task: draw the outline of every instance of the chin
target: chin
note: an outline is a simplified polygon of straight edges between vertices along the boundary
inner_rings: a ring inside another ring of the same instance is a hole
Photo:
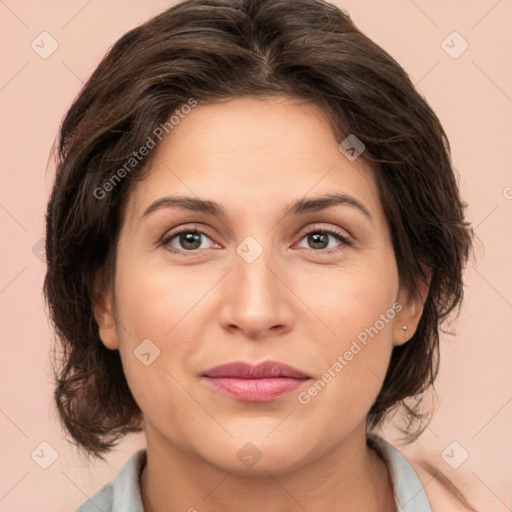
[[[304,441],[298,438],[294,440],[289,437],[276,435],[275,439],[271,439],[275,432],[266,439],[260,435],[252,437],[248,435],[238,438],[229,440],[228,444],[224,445],[220,442],[215,443],[216,451],[212,453],[203,453],[203,457],[208,459],[210,463],[228,472],[241,476],[262,476],[269,477],[268,473],[275,475],[288,473],[300,468],[315,458],[313,452],[304,445]]]
[[[217,467],[221,468],[226,471],[239,476],[254,477],[268,477],[270,474],[275,476],[289,473],[298,469],[306,464],[305,459],[299,454],[295,453],[292,460],[288,455],[278,453],[264,455],[252,465],[250,463],[246,464],[239,461],[237,457],[226,460],[217,461]]]

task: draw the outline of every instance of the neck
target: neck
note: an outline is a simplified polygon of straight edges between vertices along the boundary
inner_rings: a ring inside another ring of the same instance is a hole
[[[364,429],[359,429],[343,442],[312,462],[291,472],[283,473],[267,471],[265,476],[229,473],[197,456],[182,450],[160,437],[150,426],[146,426],[146,435],[148,440],[147,463],[141,475],[141,494],[145,512],[168,512],[176,510],[211,512],[221,510],[228,512],[242,510],[246,512],[258,512],[262,509],[277,512],[302,512],[306,510],[333,509],[333,505],[337,512],[353,512],[371,510],[386,512],[396,512],[391,481],[386,464],[372,449],[367,446]]]

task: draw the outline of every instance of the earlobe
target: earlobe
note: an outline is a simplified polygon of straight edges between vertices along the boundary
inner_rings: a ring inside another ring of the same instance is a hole
[[[432,269],[421,263],[419,263],[426,277],[426,281],[421,280],[416,289],[411,292],[405,290],[401,288],[398,296],[397,301],[401,306],[400,312],[396,315],[393,336],[393,344],[396,346],[403,345],[412,338],[417,328],[422,315],[429,289],[432,273]]]
[[[95,296],[92,301],[93,314],[99,330],[99,335],[102,342],[108,349],[115,350],[119,348],[119,342],[117,334],[116,323],[114,314],[113,299],[112,293],[109,287],[100,291],[99,285],[96,285],[99,281],[99,277],[97,277],[95,282]]]

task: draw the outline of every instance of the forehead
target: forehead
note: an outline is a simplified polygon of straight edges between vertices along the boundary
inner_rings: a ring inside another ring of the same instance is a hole
[[[127,205],[128,217],[140,217],[149,204],[160,197],[171,194],[202,197],[221,203],[229,215],[270,213],[301,198],[331,193],[343,193],[355,197],[378,217],[382,214],[378,191],[375,183],[373,171],[362,158],[350,162],[337,148],[341,141],[337,139],[325,114],[320,108],[309,104],[301,104],[292,98],[280,97],[256,98],[235,98],[224,102],[202,106],[198,105],[180,120],[155,148],[151,166],[144,180],[134,183]]]

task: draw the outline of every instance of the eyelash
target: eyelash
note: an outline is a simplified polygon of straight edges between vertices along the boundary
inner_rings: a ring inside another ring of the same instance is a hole
[[[334,228],[330,228],[328,229],[317,226],[313,226],[313,228],[301,232],[299,241],[311,234],[318,233],[330,235],[337,239],[341,244],[335,248],[327,249],[304,249],[310,254],[332,254],[343,250],[344,246],[351,246],[351,241],[346,234]],[[170,252],[187,257],[192,256],[197,256],[198,251],[208,251],[213,249],[177,250],[169,245],[172,240],[183,233],[195,233],[204,235],[213,241],[213,237],[205,230],[192,226],[172,233],[164,237],[159,245],[165,246]]]

